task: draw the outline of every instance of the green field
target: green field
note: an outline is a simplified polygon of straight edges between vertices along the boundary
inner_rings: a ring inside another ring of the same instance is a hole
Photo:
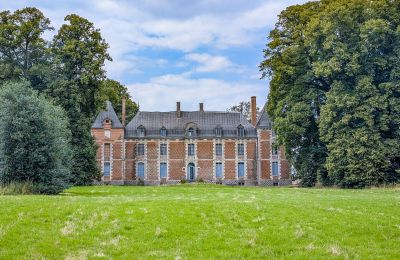
[[[353,190],[285,188],[231,187],[204,185],[185,185],[164,187],[78,187],[67,190],[65,194],[57,196],[0,196],[0,259],[35,259],[138,258],[153,259],[166,258],[170,259],[259,258],[339,258],[363,258],[400,259],[400,188]]]

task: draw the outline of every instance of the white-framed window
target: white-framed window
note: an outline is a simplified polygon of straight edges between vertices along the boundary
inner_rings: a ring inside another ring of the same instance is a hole
[[[238,138],[239,137],[244,137],[245,135],[245,130],[243,126],[238,126],[237,131]]]
[[[243,156],[244,154],[244,144],[237,144],[237,153],[239,156]]]
[[[163,143],[161,143],[160,146],[160,155],[164,156],[162,155],[167,155],[167,144]]]
[[[272,176],[279,176],[279,166],[278,162],[272,162]]]
[[[160,163],[160,178],[167,178],[167,163]]]
[[[104,162],[103,172],[103,176],[110,176],[110,171],[111,169],[110,162]]]
[[[163,128],[160,129],[160,136],[165,137],[167,136],[167,129],[163,127]]]
[[[137,178],[140,179],[144,180],[145,176],[145,166],[143,162],[138,162],[137,165]]]
[[[215,127],[215,134],[217,137],[221,137],[222,135],[222,128],[221,127],[217,127],[216,129]]]
[[[187,136],[191,137],[195,136],[195,129],[191,127],[187,130]]]
[[[215,144],[215,155],[218,156],[222,156],[222,144],[218,143],[219,144]]]
[[[145,145],[142,143],[141,143],[137,145],[137,155],[144,155],[145,153]]]
[[[277,147],[274,143],[272,146],[272,155],[278,155],[278,145]]]
[[[237,167],[238,172],[237,175],[238,173],[238,178],[244,178],[245,172],[244,162],[239,162],[238,165],[238,169]]]
[[[111,144],[109,143],[105,143],[103,146],[103,176],[110,176],[111,168]]]
[[[195,145],[193,144],[188,144],[188,156],[194,156],[195,154]]]
[[[145,128],[143,126],[139,126],[138,129],[138,136],[140,137],[144,137],[145,135]]]
[[[222,164],[221,162],[217,162],[215,166],[215,170],[216,178],[223,178],[223,171]]]

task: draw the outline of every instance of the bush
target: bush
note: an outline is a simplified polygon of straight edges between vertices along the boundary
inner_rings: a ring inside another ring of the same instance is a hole
[[[9,83],[1,86],[0,91],[0,185],[17,189],[18,184],[12,183],[21,183],[32,182],[35,188],[34,192],[48,194],[56,194],[69,187],[71,176],[71,171],[70,167],[72,155],[70,144],[70,138],[71,134],[68,125],[68,121],[63,109],[53,104],[43,96],[39,95],[36,91],[32,90],[27,83]]]
[[[11,182],[8,184],[4,186],[0,186],[0,195],[23,195],[35,193],[35,189],[36,190],[33,183],[29,181],[25,181],[27,182]]]
[[[181,179],[180,183],[182,184],[186,184],[187,182],[187,180],[185,179]]]

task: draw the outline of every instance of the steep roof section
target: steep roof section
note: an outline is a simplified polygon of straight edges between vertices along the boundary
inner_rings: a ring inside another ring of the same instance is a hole
[[[264,105],[264,106],[257,121],[256,128],[265,129],[272,129],[272,122],[268,115],[266,111],[267,103],[267,101]]]
[[[94,122],[92,125],[92,128],[103,128],[103,122],[106,118],[107,119],[111,120],[112,124],[112,128],[123,128],[123,127],[112,105],[110,101],[106,101],[106,111],[103,111],[99,113]]]
[[[188,125],[196,125],[197,131],[197,137],[215,137],[215,130],[218,126],[222,128],[222,137],[237,137],[237,127],[241,125],[245,130],[245,137],[256,137],[256,133],[255,129],[245,118],[241,113],[233,112],[200,111],[182,111],[181,117],[177,117],[175,110],[170,112],[138,112],[137,114],[126,127],[126,137],[131,138],[139,137],[137,129],[140,126],[144,127],[146,131],[146,138],[156,137],[160,137],[160,129],[164,127],[167,129],[167,136],[179,138],[185,136],[185,132]]]

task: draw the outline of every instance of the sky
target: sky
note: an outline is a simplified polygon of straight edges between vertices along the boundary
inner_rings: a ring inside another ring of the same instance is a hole
[[[176,101],[180,101],[182,110],[197,110],[199,102],[205,102],[204,110],[223,111],[241,101],[249,101],[251,96],[256,96],[258,105],[262,107],[268,95],[268,79],[260,79],[261,74],[258,67],[263,58],[263,52],[269,31],[273,29],[279,13],[288,6],[307,2],[302,0],[175,0],[134,0],[130,1],[108,0],[47,0],[37,1],[15,0],[0,0],[0,10],[14,10],[30,6],[40,9],[50,20],[55,30],[46,34],[45,39],[51,39],[62,24],[65,16],[72,13],[77,14],[93,22],[95,27],[100,29],[102,36],[110,46],[109,51],[113,61],[106,64],[107,77],[117,80],[126,86],[134,101],[139,103],[141,111],[174,111]]]

